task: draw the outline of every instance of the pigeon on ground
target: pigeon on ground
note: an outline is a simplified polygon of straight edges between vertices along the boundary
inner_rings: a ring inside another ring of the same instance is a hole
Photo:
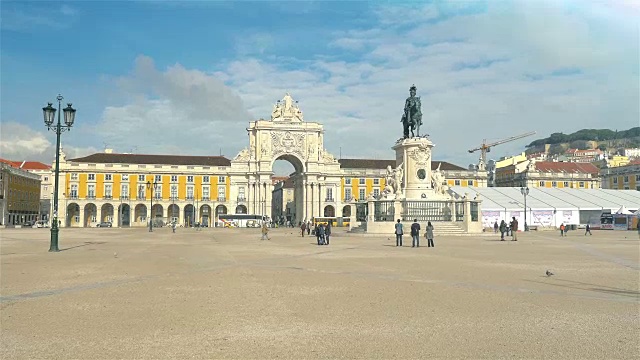
[[[117,252],[114,252],[114,258],[117,258]]]
[[[551,276],[555,274],[551,272],[552,271],[546,270],[546,274],[547,276]]]

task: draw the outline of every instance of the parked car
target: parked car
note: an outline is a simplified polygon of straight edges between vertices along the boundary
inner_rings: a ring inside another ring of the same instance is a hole
[[[95,225],[98,227],[112,227],[112,223],[110,222],[102,222]]]
[[[22,224],[22,227],[31,227],[35,225],[35,221],[27,221]]]
[[[49,228],[49,223],[46,221],[41,220],[36,222],[34,226],[34,227],[39,228]]]

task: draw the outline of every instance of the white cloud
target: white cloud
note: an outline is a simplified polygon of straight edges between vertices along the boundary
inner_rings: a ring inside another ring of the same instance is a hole
[[[325,146],[337,156],[341,148],[344,157],[394,158],[390,146],[402,133],[400,118],[409,86],[415,83],[423,100],[424,128],[436,144],[434,159],[454,162],[463,166],[478,159],[476,154],[469,155],[466,150],[477,146],[485,139],[492,141],[533,130],[542,137],[558,131],[569,132],[582,128],[623,127],[638,126],[638,34],[634,27],[601,19],[595,10],[578,12],[550,2],[489,3],[488,13],[474,13],[466,7],[381,7],[377,9],[378,22],[370,27],[332,33],[328,53],[319,52],[303,59],[296,58],[295,46],[281,54],[265,56],[274,40],[268,33],[243,34],[244,40],[234,49],[242,55],[227,64],[213,64],[218,71],[211,73],[178,65],[159,70],[151,58],[140,55],[131,74],[116,79],[117,89],[125,103],[106,107],[95,133],[118,152],[194,154],[217,154],[220,147],[229,158],[248,144],[245,130],[250,120],[270,116],[272,104],[288,90],[299,103],[307,121],[317,121],[325,125]],[[498,146],[492,153],[492,157],[520,152],[533,137]],[[310,41],[301,28],[294,43]],[[465,15],[440,18],[453,11],[464,11]],[[565,76],[551,76],[557,70],[566,71]],[[24,138],[35,141],[36,135]]]
[[[139,56],[132,75],[116,79],[123,96],[129,100],[124,106],[109,106],[104,110],[98,130],[109,146],[120,152],[127,152],[134,148],[139,152],[152,153],[197,154],[217,154],[220,147],[228,149],[232,143],[234,149],[238,147],[234,142],[241,138],[248,123],[252,117],[244,108],[241,98],[214,76],[197,70],[188,70],[178,64],[161,71],[157,70],[152,59],[145,56]]]
[[[4,122],[0,123],[0,157],[10,160],[17,161],[25,160],[32,161],[40,161],[48,164],[53,162],[55,158],[55,133],[36,131],[25,125],[12,121]],[[84,156],[98,151],[93,147],[78,147],[62,143],[62,148],[68,158]]]

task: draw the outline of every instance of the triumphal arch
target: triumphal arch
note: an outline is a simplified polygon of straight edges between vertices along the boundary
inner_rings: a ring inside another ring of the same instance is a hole
[[[325,215],[328,206],[332,210],[340,209],[341,172],[338,160],[324,148],[324,132],[323,125],[317,122],[304,121],[303,113],[296,102],[288,92],[284,97],[275,104],[269,120],[263,119],[252,121],[247,129],[249,140],[249,146],[240,151],[231,163],[231,198],[237,197],[239,206],[245,206],[249,214],[261,214],[271,216],[273,166],[275,161],[281,159],[290,162],[296,171],[291,176],[294,185],[295,211],[294,221],[298,222]]]

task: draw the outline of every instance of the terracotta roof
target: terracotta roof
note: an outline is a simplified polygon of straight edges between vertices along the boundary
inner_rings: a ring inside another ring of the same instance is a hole
[[[72,159],[67,161],[86,163],[108,163],[131,164],[153,164],[176,165],[216,166],[230,166],[230,160],[221,156],[194,156],[172,155],[156,155],[134,154],[100,153],[96,153],[85,157]]]
[[[287,176],[273,176],[271,177],[272,185],[275,185],[280,182],[285,181],[290,177]]]
[[[21,168],[28,170],[51,170],[52,166],[39,162],[31,161],[27,161],[23,167]]]
[[[396,165],[395,160],[386,160],[364,159],[339,159],[339,161],[341,168],[360,169],[386,169],[388,165],[395,169]],[[442,161],[438,161],[432,160],[431,165],[432,170],[437,169],[438,165],[441,164],[440,169],[443,170],[466,170],[466,169],[450,163]]]
[[[582,173],[593,174],[598,175],[599,170],[596,166],[590,163],[564,162],[536,162],[535,165],[537,170],[543,172],[564,173]]]
[[[3,159],[0,158],[0,162],[7,164],[15,168],[20,168],[24,170],[50,170],[51,166],[45,164],[40,162],[32,161],[28,161],[24,162],[24,166],[22,161],[14,161]]]

